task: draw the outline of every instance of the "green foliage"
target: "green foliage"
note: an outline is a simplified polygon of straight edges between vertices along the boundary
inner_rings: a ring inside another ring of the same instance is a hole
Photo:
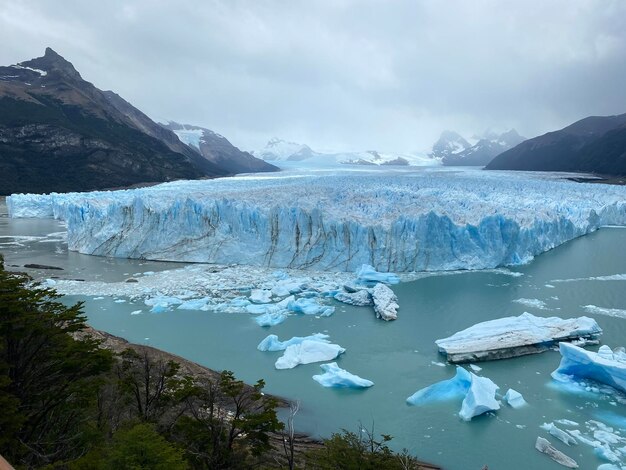
[[[405,451],[399,454],[394,453],[387,445],[393,438],[388,435],[382,434],[378,440],[375,437],[374,432],[363,428],[359,424],[359,431],[356,433],[345,430],[340,433],[333,434],[330,439],[324,440],[324,447],[308,453],[306,457],[307,468],[328,470],[332,469],[351,470],[396,470],[415,469],[419,468],[417,460]]]
[[[86,326],[80,303],[69,308],[57,301],[59,295],[48,289],[32,289],[28,276],[6,273],[0,258],[0,373],[0,406],[4,406],[0,415],[0,452],[10,461],[28,466],[40,466],[71,460],[82,453],[90,445],[87,441],[91,432],[89,425],[95,391],[100,386],[100,375],[110,369],[113,360],[109,352],[98,348],[98,342],[88,338],[81,340],[74,339],[73,334],[80,333]]]
[[[179,418],[173,430],[173,437],[186,446],[187,454],[194,467],[199,469],[240,468],[248,468],[250,458],[256,459],[271,449],[270,434],[283,428],[276,415],[276,401],[263,395],[264,382],[260,380],[252,387],[235,378],[231,371],[223,371],[217,383],[208,382],[200,384],[187,383],[186,387],[181,390],[181,398],[185,404],[185,414]]]

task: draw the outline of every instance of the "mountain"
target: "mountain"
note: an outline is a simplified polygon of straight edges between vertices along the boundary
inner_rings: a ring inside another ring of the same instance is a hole
[[[252,152],[257,157],[267,161],[300,161],[321,155],[313,151],[309,146],[287,141],[277,138],[272,138],[267,143],[265,147],[259,151]]]
[[[407,154],[389,153],[380,152],[373,150],[358,152],[334,152],[322,153],[312,150],[308,145],[291,142],[276,138],[272,138],[262,150],[251,152],[256,156],[268,161],[281,162],[299,162],[305,166],[320,166],[324,167],[342,165],[366,165],[371,166],[375,165],[406,166],[410,165],[421,166],[429,166],[438,165],[440,162],[427,156]]]
[[[485,166],[495,157],[505,151],[510,149],[524,141],[526,139],[519,135],[514,128],[509,131],[499,135],[490,131],[486,132],[478,141],[478,142],[470,147],[455,153],[446,154],[442,159],[443,164],[447,166]]]
[[[267,172],[278,171],[279,168],[261,159],[255,157],[249,153],[242,151],[233,145],[224,137],[208,129],[196,126],[185,124],[181,124],[171,121],[166,124],[160,124],[164,128],[174,132],[180,141],[193,149],[198,151],[205,159],[232,173]]]
[[[19,192],[52,192],[83,191],[133,185],[142,183],[227,175],[228,171],[205,159],[200,154],[181,143],[172,131],[163,129],[134,107],[112,92],[104,92],[82,78],[73,65],[48,47],[44,56],[14,65],[0,67],[0,194]]]
[[[562,129],[526,141],[496,157],[485,169],[502,170],[556,171],[595,173],[607,175],[626,175],[626,114],[601,117],[597,116],[588,117]]]
[[[460,153],[470,148],[471,147],[470,143],[459,134],[453,131],[443,131],[440,137],[433,146],[430,156],[433,158],[442,160],[446,158]]]

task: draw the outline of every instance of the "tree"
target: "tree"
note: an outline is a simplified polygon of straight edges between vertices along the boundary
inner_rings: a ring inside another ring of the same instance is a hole
[[[0,414],[0,452],[11,462],[29,467],[40,467],[44,465],[70,461],[81,455],[89,446],[90,424],[93,417],[93,399],[102,373],[109,371],[113,360],[110,352],[99,348],[99,343],[86,335],[82,340],[74,337],[86,328],[86,320],[81,311],[82,303],[68,307],[57,301],[59,295],[34,283],[27,275],[7,273],[0,256],[0,405],[5,406]]]
[[[264,381],[260,380],[253,386],[248,386],[235,378],[231,371],[223,371],[218,382],[188,383],[183,393],[182,399],[185,404],[185,414],[180,417],[173,430],[175,438],[186,445],[186,451],[195,468],[210,469],[247,467],[246,459],[250,456],[257,459],[271,448],[270,433],[278,431],[283,427],[276,415],[277,400],[263,396]]]

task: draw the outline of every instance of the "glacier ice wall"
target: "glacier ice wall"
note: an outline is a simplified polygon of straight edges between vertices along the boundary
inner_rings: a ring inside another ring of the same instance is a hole
[[[536,255],[605,225],[626,225],[626,187],[572,183],[503,172],[462,172],[430,171],[410,173],[354,173],[265,177],[245,177],[198,181],[182,181],[131,190],[42,195],[12,195],[6,199],[11,217],[54,217],[67,222],[69,249],[95,255],[162,260],[352,271],[367,263],[380,271],[400,272],[490,268],[527,262]]]

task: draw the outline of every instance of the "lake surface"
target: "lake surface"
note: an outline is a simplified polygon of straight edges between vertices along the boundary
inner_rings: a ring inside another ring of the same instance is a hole
[[[592,305],[604,308],[626,309],[626,280],[593,280],[588,278],[626,273],[626,229],[604,228],[595,233],[575,240],[538,257],[530,264],[510,269],[524,275],[517,277],[495,272],[474,272],[434,276],[393,286],[400,303],[397,321],[386,323],[375,319],[373,310],[335,303],[336,313],[329,318],[297,317],[270,329],[258,327],[248,315],[176,310],[159,314],[130,315],[145,306],[143,302],[115,297],[95,298],[65,297],[67,303],[83,300],[90,325],[135,342],[148,344],[181,355],[213,369],[229,369],[248,382],[265,379],[267,392],[302,401],[295,423],[299,430],[323,437],[342,428],[355,431],[361,426],[394,436],[393,448],[407,448],[419,457],[439,464],[450,470],[489,469],[554,469],[563,468],[533,448],[537,436],[549,437],[539,426],[561,418],[579,422],[584,433],[584,422],[610,414],[626,417],[626,401],[619,402],[619,397],[596,394],[576,395],[553,387],[550,374],[559,365],[560,355],[556,352],[507,360],[481,363],[481,374],[499,384],[502,395],[510,387],[522,393],[530,406],[515,410],[504,404],[498,413],[482,416],[466,424],[457,416],[461,403],[445,403],[424,407],[409,407],[404,400],[418,389],[453,376],[456,368],[442,365],[434,341],[481,321],[529,312],[536,315],[570,317],[585,315],[595,318],[604,330],[602,343],[613,347],[626,345],[626,319],[587,313],[583,306]],[[0,206],[0,249],[7,265],[42,264],[64,267],[64,271],[29,270],[38,279],[53,277],[120,282],[132,273],[179,268],[181,264],[92,257],[69,252],[59,233],[65,228],[54,220],[14,220],[7,218],[5,205]],[[348,349],[337,361],[340,367],[376,383],[372,388],[362,391],[325,389],[310,378],[321,371],[318,364],[300,366],[291,370],[274,370],[274,361],[282,354],[257,352],[256,345],[270,332],[283,339],[317,332],[327,332],[332,341]],[[581,469],[596,469],[602,462],[586,444],[568,447],[551,438],[553,445],[578,461]],[[516,299],[537,299],[545,302],[545,310],[518,303]],[[581,279],[569,282],[554,282],[565,279]]]

